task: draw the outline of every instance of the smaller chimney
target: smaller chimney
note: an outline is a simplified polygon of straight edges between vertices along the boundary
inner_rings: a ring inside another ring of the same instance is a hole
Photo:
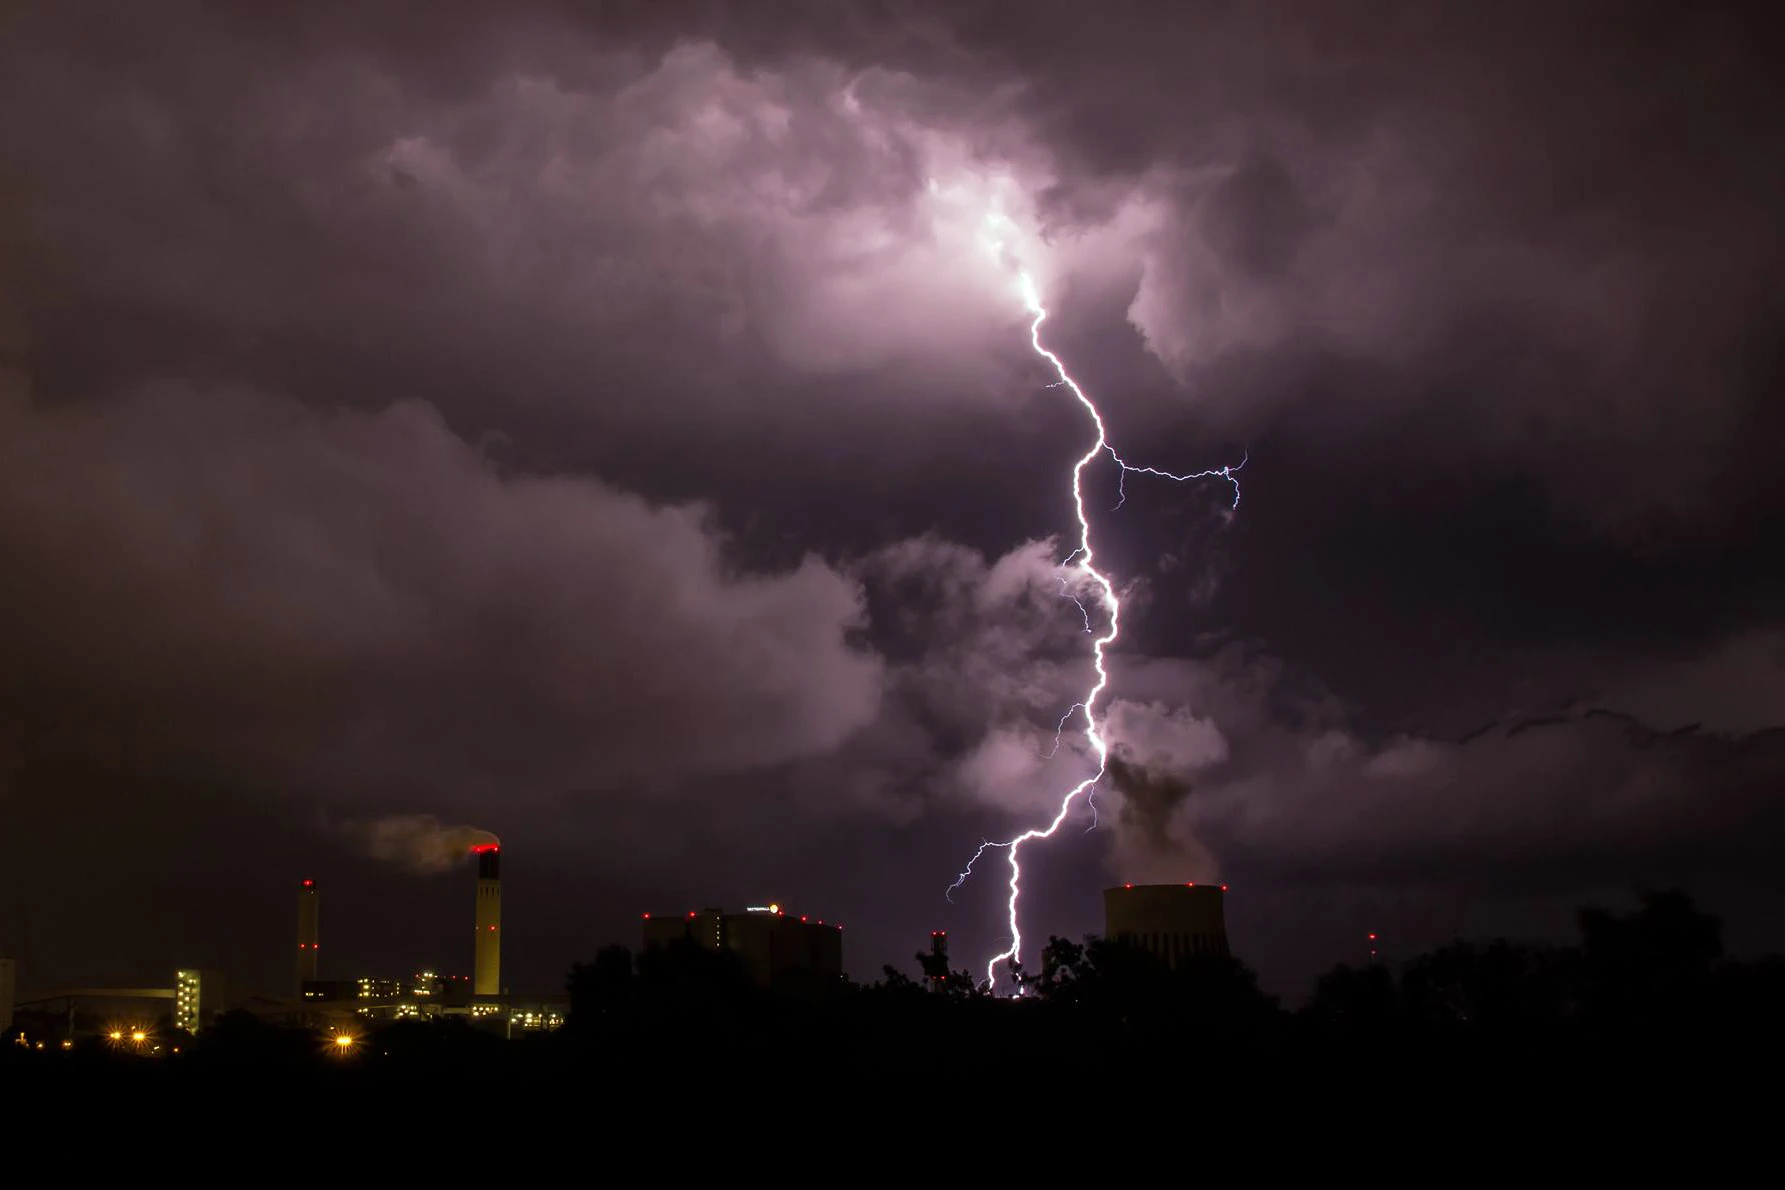
[[[298,905],[295,1003],[302,1004],[304,983],[317,980],[319,939],[319,891],[313,879],[303,879],[298,890]]]
[[[946,931],[932,931],[930,953],[922,965],[932,991],[940,992],[945,990],[949,975],[948,956],[948,941]]]

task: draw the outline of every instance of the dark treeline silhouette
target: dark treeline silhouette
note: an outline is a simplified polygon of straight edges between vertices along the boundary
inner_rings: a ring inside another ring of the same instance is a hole
[[[397,1022],[369,1030],[349,1052],[333,1052],[324,1035],[230,1012],[184,1044],[172,1060],[146,1061],[93,1042],[69,1054],[7,1048],[0,1065],[21,1077],[130,1067],[130,1078],[189,1077],[244,1082],[254,1071],[317,1090],[430,1086],[471,1075],[501,1086],[550,1086],[560,1080],[673,1091],[697,1079],[704,1085],[906,1086],[1026,1094],[1028,1079],[1182,1078],[1185,1090],[1268,1086],[1273,1096],[1316,1085],[1342,1091],[1366,1076],[1393,1071],[1405,1087],[1430,1085],[1404,1077],[1410,1070],[1434,1078],[1491,1071],[1529,1075],[1539,1068],[1615,1071],[1663,1060],[1749,1061],[1781,1051],[1785,960],[1732,961],[1724,955],[1720,923],[1679,891],[1646,894],[1632,913],[1582,909],[1575,945],[1453,942],[1397,966],[1337,967],[1322,977],[1305,1008],[1285,1012],[1239,961],[1210,956],[1170,966],[1143,950],[1105,939],[1049,939],[1015,998],[990,996],[968,972],[944,970],[932,955],[918,954],[915,977],[890,966],[876,982],[775,993],[756,986],[736,956],[686,943],[639,952],[609,946],[568,974],[569,1016],[559,1033],[509,1041],[461,1018]]]
[[[1548,1062],[1587,1070],[1621,1065],[1638,1053],[1646,1063],[1778,1050],[1785,1041],[1778,1015],[1785,998],[1785,960],[1732,961],[1723,954],[1721,923],[1680,891],[1646,893],[1628,914],[1592,908],[1579,911],[1579,940],[1568,946],[1454,942],[1401,964],[1335,968],[1320,979],[1310,1003],[1293,1013],[1259,990],[1254,974],[1236,959],[1200,955],[1171,966],[1147,951],[1105,939],[1049,939],[1034,969],[1019,973],[1020,997],[991,997],[969,972],[944,970],[935,955],[917,953],[915,978],[891,966],[871,985],[840,985],[825,997],[777,997],[753,986],[733,958],[691,945],[639,954],[615,946],[574,969],[570,982],[571,1013],[562,1043],[573,1053],[628,1069],[805,1069],[870,1076],[1005,1077],[1042,1059],[1056,1075],[1196,1071],[1199,1079],[1271,1078],[1294,1068],[1345,1075],[1409,1063],[1435,1073]]]
[[[1336,968],[1323,976],[1297,1023],[1304,1042],[1336,1051],[1421,1052],[1457,1057],[1519,1057],[1563,1053],[1597,1057],[1637,1044],[1649,1058],[1680,1057],[1732,1046],[1752,1051],[1776,1050],[1785,1039],[1778,1008],[1785,1003],[1785,960],[1775,957],[1740,962],[1725,957],[1720,922],[1679,890],[1645,893],[1637,910],[1622,916],[1596,907],[1578,911],[1579,942],[1568,946],[1533,946],[1500,939],[1486,945],[1457,941],[1407,961],[1397,972],[1381,966]]]

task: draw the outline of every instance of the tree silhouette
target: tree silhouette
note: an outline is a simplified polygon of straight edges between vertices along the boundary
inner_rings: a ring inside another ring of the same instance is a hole
[[[1411,1024],[1426,1028],[1467,1027],[1500,1032],[1556,1026],[1574,1011],[1575,956],[1561,949],[1524,946],[1499,938],[1483,948],[1460,940],[1410,961],[1403,972],[1401,996]]]
[[[635,1009],[636,991],[633,956],[624,945],[615,944],[602,948],[591,962],[574,964],[567,980],[569,1011],[566,1027],[576,1033],[589,1033],[624,1020]]]
[[[1582,1012],[1599,1028],[1672,1027],[1705,1010],[1723,948],[1721,920],[1702,911],[1681,889],[1642,893],[1642,907],[1622,917],[1600,908],[1583,908],[1579,913],[1582,967]]]
[[[1303,1016],[1316,1023],[1330,1038],[1354,1040],[1378,1039],[1394,1028],[1400,1015],[1399,991],[1392,972],[1384,966],[1374,965],[1362,968],[1340,965],[1320,977]]]

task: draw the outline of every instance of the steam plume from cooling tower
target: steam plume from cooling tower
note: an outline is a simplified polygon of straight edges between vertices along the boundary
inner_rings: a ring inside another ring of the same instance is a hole
[[[370,854],[376,858],[399,864],[417,873],[436,873],[448,870],[460,863],[477,847],[499,845],[499,838],[490,831],[466,825],[446,825],[430,814],[390,816],[361,824],[357,828]]]

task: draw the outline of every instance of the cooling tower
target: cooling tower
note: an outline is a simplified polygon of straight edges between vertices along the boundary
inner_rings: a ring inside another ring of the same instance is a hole
[[[314,880],[304,879],[301,884],[298,893],[296,984],[294,1001],[302,1004],[304,983],[317,980],[319,936],[319,893]]]
[[[499,846],[492,843],[472,848],[478,863],[478,872],[475,923],[476,932],[473,979],[473,995],[495,997],[501,994],[500,971],[500,938],[501,894]]]
[[[1212,884],[1173,884],[1165,885],[1128,885],[1104,890],[1106,919],[1105,937],[1139,946],[1175,966],[1200,956],[1228,956],[1229,950],[1224,919],[1225,886]]]

